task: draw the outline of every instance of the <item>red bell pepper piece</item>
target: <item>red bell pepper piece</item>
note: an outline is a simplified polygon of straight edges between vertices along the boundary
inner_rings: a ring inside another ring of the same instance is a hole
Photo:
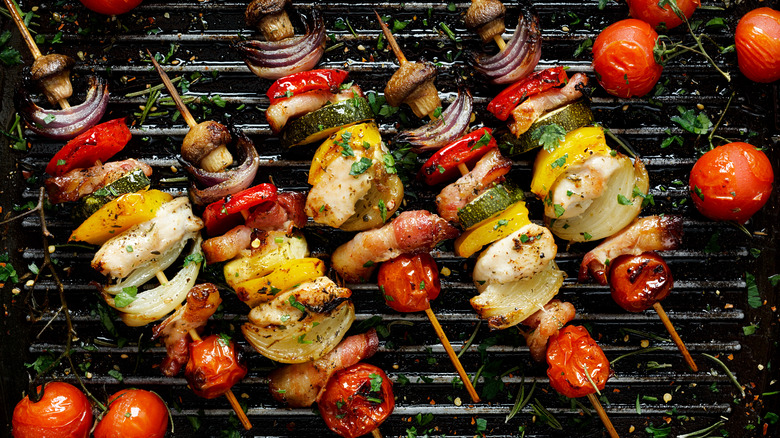
[[[72,139],[56,153],[46,167],[46,173],[55,176],[60,176],[74,169],[91,167],[98,161],[105,162],[124,148],[132,136],[124,118],[119,118],[95,126],[83,133]]]
[[[336,69],[318,69],[314,70],[295,73],[279,79],[272,84],[267,93],[272,105],[278,102],[298,94],[316,90],[329,90],[334,93],[337,93],[339,87],[348,75],[347,71]]]
[[[235,344],[224,336],[211,335],[202,340],[189,343],[189,359],[185,371],[185,378],[196,395],[208,399],[215,398],[228,392],[232,386],[242,379],[247,373],[247,367],[241,364],[235,350]]]
[[[466,135],[437,151],[423,166],[419,171],[418,178],[423,180],[427,185],[436,185],[453,179],[459,174],[458,165],[462,163],[471,168],[484,155],[493,148],[498,146],[490,128],[483,127]]]
[[[205,209],[202,216],[208,234],[214,236],[222,234],[242,222],[242,217],[240,212],[264,204],[269,204],[276,201],[277,197],[277,189],[273,184],[263,183],[232,195],[208,205]]]
[[[568,81],[568,77],[563,67],[556,67],[536,72],[509,86],[495,97],[487,106],[487,110],[493,114],[500,120],[505,121],[513,110],[524,100],[529,97],[555,87],[562,86]]]

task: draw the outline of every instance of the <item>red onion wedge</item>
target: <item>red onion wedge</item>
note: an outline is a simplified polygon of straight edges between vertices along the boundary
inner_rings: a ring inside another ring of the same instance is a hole
[[[298,37],[294,37],[275,42],[251,40],[238,42],[236,46],[241,52],[248,67],[253,73],[262,78],[274,80],[295,73],[312,69],[320,60],[324,52],[325,26],[322,18],[316,10],[312,14],[311,23],[307,22],[305,35]]]
[[[539,16],[535,13],[530,13],[530,17],[525,15],[521,16],[513,35],[504,50],[492,56],[478,55],[471,54],[470,59],[476,70],[485,76],[494,84],[503,84],[512,83],[530,74],[540,60],[542,39],[539,27]]]
[[[65,109],[44,109],[37,105],[32,99],[28,91],[28,86],[20,87],[15,97],[17,110],[24,119],[30,129],[40,135],[50,138],[61,140],[71,139],[97,124],[105,113],[109,99],[108,84],[104,79],[96,76],[89,76],[89,88],[84,103]]]
[[[470,122],[473,105],[473,100],[470,91],[466,89],[459,89],[457,97],[442,114],[439,118],[419,128],[402,132],[398,134],[396,141],[410,143],[415,153],[440,149],[442,147],[461,137],[466,131]]]
[[[192,175],[194,179],[207,188],[199,189],[195,182],[191,183],[190,190],[190,197],[193,203],[200,206],[204,206],[249,187],[252,183],[259,168],[260,158],[251,140],[241,132],[237,131],[232,133],[241,162],[237,167],[220,172],[210,172],[194,167],[183,159],[179,160],[185,169]]]

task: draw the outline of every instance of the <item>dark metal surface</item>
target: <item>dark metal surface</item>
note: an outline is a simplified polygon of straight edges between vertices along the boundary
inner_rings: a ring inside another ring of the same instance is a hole
[[[597,87],[592,100],[596,119],[630,142],[644,159],[651,176],[651,191],[657,203],[643,212],[685,215],[684,248],[665,254],[675,276],[675,291],[663,304],[702,370],[691,373],[673,344],[623,331],[631,329],[667,337],[655,313],[628,314],[614,304],[606,288],[575,283],[579,261],[592,245],[559,243],[558,265],[570,275],[557,298],[572,302],[579,312],[575,323],[586,324],[611,360],[638,349],[644,339],[661,351],[634,355],[618,361],[605,392],[606,408],[621,436],[648,436],[644,428],[669,423],[674,436],[703,428],[726,416],[730,437],[762,436],[765,412],[777,411],[779,395],[753,400],[753,396],[778,390],[772,358],[777,356],[777,291],[766,278],[780,271],[777,260],[778,196],[747,225],[754,234],[750,239],[730,225],[708,221],[692,207],[686,190],[688,173],[706,139],[687,134],[669,120],[679,106],[693,110],[699,103],[715,122],[734,90],[735,96],[718,134],[766,147],[778,172],[778,86],[751,84],[739,74],[734,53],[718,57],[735,79],[730,85],[699,58],[677,59],[664,70],[665,89],[652,99],[614,99]],[[233,122],[252,137],[263,160],[257,181],[272,179],[279,187],[303,189],[314,145],[283,151],[271,135],[261,110],[269,104],[264,94],[270,82],[255,78],[230,46],[238,35],[253,36],[243,25],[244,2],[148,1],[129,14],[113,20],[87,12],[79,3],[24,2],[24,9],[39,5],[38,31],[49,42],[62,25],[62,43],[40,47],[82,59],[75,71],[82,75],[92,71],[111,79],[111,101],[106,119],[130,115],[146,102],[146,97],[124,98],[125,94],[160,82],[142,55],[145,48],[164,54],[175,49],[165,68],[172,77],[200,72],[204,78],[190,88],[190,97],[221,96],[226,106],[206,105],[212,112],[194,111],[195,118]],[[411,427],[437,435],[477,435],[477,419],[487,420],[487,436],[519,436],[519,426],[527,426],[526,436],[596,437],[605,434],[599,419],[556,395],[548,386],[544,366],[532,362],[517,328],[492,333],[482,324],[470,349],[461,358],[471,375],[483,367],[477,389],[486,400],[476,405],[451,383],[456,374],[424,314],[397,314],[385,306],[374,285],[352,285],[358,320],[352,330],[375,316],[382,317],[382,347],[370,361],[386,370],[395,382],[396,413],[380,428],[385,436],[405,436]],[[409,2],[295,2],[298,10],[322,9],[331,45],[344,45],[327,53],[320,66],[345,68],[363,89],[381,91],[397,65],[391,52],[376,49],[379,28],[372,18],[373,10],[411,24],[395,34],[409,59],[421,56],[442,63],[437,85],[446,103],[454,98],[458,77],[474,91],[477,122],[496,127],[500,123],[486,115],[485,106],[498,89],[487,86],[465,63],[464,50],[479,50],[478,38],[465,29],[460,18],[468,3]],[[62,245],[53,254],[67,274],[65,283],[79,338],[73,356],[87,368],[89,389],[102,398],[127,385],[155,390],[171,405],[177,436],[218,436],[229,427],[230,409],[224,399],[202,400],[191,394],[183,378],[163,378],[156,368],[165,350],[149,341],[150,327],[130,329],[115,319],[113,334],[100,318],[98,293],[88,281],[103,279],[89,268],[92,250]],[[10,414],[27,383],[26,365],[42,354],[62,352],[64,337],[62,317],[36,338],[58,305],[50,280],[39,282],[35,296],[40,303],[47,287],[51,292],[49,308],[36,322],[29,318],[29,287],[6,284],[2,291],[3,303],[0,380],[4,434],[10,430]],[[562,64],[592,76],[589,50],[574,58],[576,48],[608,24],[628,16],[625,4],[610,3],[600,12],[597,1],[549,1],[536,3],[545,39],[540,67]],[[255,429],[241,436],[318,436],[330,434],[314,410],[284,410],[269,397],[265,377],[274,364],[247,348],[250,374],[233,390],[246,405]],[[467,301],[475,292],[469,278],[472,262],[454,256],[450,242],[434,255],[453,272],[443,279],[444,292],[433,308],[457,351],[471,335],[479,322]],[[133,129],[133,140],[117,158],[137,157],[154,166],[154,187],[183,194],[184,183],[160,184],[158,180],[182,175],[172,171],[186,124],[169,116],[153,118]],[[41,181],[26,184],[19,169],[30,169],[40,178],[45,164],[62,143],[31,136],[32,148],[26,154],[3,148],[0,162],[3,215],[35,198]],[[42,259],[38,220],[32,217],[3,227],[3,244],[20,274]],[[526,385],[538,380],[534,396],[565,426],[562,432],[546,426],[527,407],[508,423],[504,422],[523,377]],[[751,7],[742,3],[725,11],[697,10],[694,20],[726,17],[725,29],[707,29],[721,46],[731,45],[736,19]],[[231,294],[223,293],[225,304],[207,330],[235,332],[249,310]],[[306,234],[313,252],[323,257],[350,236],[311,225]],[[47,214],[56,243],[63,245],[74,226],[66,207]],[[2,121],[6,127],[13,112],[10,93],[19,82],[19,68],[4,69]],[[406,208],[434,209],[432,190],[415,184],[408,187]],[[747,305],[745,272],[754,273],[765,306],[755,309]],[[743,400],[720,368],[701,353],[719,356],[749,393]],[[523,186],[529,186],[532,155],[518,157],[512,177]],[[658,147],[668,131],[685,137],[685,146]],[[398,116],[379,119],[384,134],[395,133]],[[59,365],[55,377],[73,382],[71,370]],[[530,200],[532,219],[541,220],[541,204]],[[461,41],[455,42],[440,31],[445,22]],[[517,6],[509,2],[508,24],[517,18]],[[746,337],[741,328],[757,323],[757,333]],[[422,426],[415,417],[431,413],[434,419]],[[338,24],[348,17],[355,34]],[[777,425],[769,426],[765,436],[777,436]],[[201,427],[196,433],[189,418],[197,418]],[[119,370],[123,383],[107,373]],[[670,34],[681,38],[683,30],[676,29]]]

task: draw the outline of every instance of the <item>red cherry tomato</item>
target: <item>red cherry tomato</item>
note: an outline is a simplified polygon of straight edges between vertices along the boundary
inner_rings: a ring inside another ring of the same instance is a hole
[[[27,396],[18,403],[13,411],[12,424],[13,429],[12,434],[14,438],[84,438],[88,437],[93,421],[92,409],[88,399],[79,389],[67,383],[61,382],[52,382],[45,385],[42,398],[37,402],[32,402]],[[41,391],[40,386],[36,390]]]
[[[152,392],[139,389],[130,389],[117,392],[109,398],[108,410],[96,427],[94,433],[94,438],[163,438],[167,431],[169,420],[169,415],[167,407],[160,397]]]
[[[211,335],[202,340],[189,343],[189,359],[185,372],[185,378],[196,395],[209,399],[215,398],[224,394],[247,374],[247,368],[239,362],[239,358],[235,349],[235,344],[221,336]]]
[[[593,67],[599,82],[606,91],[614,96],[626,98],[633,96],[641,97],[651,91],[660,78],[663,67],[655,62],[653,51],[658,35],[648,23],[635,19],[627,19],[616,22],[604,29],[597,38],[593,46]]]
[[[555,335],[550,337],[547,350],[548,376],[552,387],[564,396],[571,398],[581,397],[596,392],[593,385],[597,386],[599,390],[603,390],[610,373],[609,362],[602,350],[591,337],[586,329],[581,326],[567,326]],[[588,380],[585,369],[592,379],[593,384]]]
[[[95,126],[71,140],[57,152],[47,165],[46,172],[53,176],[60,176],[74,169],[91,167],[98,161],[105,162],[124,148],[132,136],[124,118],[109,121]]]
[[[117,15],[126,13],[138,6],[142,0],[80,0],[83,5],[95,12],[106,15]]]
[[[416,312],[430,308],[430,301],[438,297],[441,289],[437,266],[433,257],[426,253],[410,255],[405,254],[382,264],[379,269],[377,282],[388,306],[400,312]]]
[[[669,267],[661,257],[653,252],[646,252],[636,256],[628,254],[620,256],[610,262],[609,273],[609,281],[612,297],[616,303],[629,312],[641,312],[667,297],[673,285],[673,279]]]
[[[454,179],[460,175],[458,165],[463,164],[469,167],[473,166],[490,150],[498,146],[490,128],[484,127],[467,134],[439,150],[431,156],[421,168],[417,177],[429,185],[436,185]]]
[[[673,10],[671,6],[667,3],[664,7],[660,7],[658,0],[627,0],[630,15],[635,18],[644,21],[656,29],[662,22],[668,30],[678,26],[683,22]],[[701,4],[700,0],[676,0],[677,6],[686,18],[689,19]]]
[[[741,18],[736,29],[735,38],[735,45],[740,71],[749,79],[756,82],[768,83],[780,79],[780,11],[766,7],[762,7],[749,12]]]
[[[744,223],[766,203],[771,195],[774,178],[774,172],[767,156],[750,144],[739,142],[734,142],[716,148],[705,153],[694,165],[690,175],[689,187],[694,204],[703,215],[714,220],[730,220]]]
[[[358,363],[335,374],[330,378],[318,403],[320,412],[327,425],[331,430],[345,438],[355,438],[366,434],[377,428],[392,412],[395,405],[391,381],[381,369],[375,366],[363,363]]]

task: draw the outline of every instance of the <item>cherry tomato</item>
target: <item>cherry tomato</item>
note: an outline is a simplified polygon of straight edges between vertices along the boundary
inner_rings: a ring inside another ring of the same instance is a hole
[[[637,19],[627,19],[616,22],[604,29],[597,38],[593,46],[593,67],[599,82],[606,91],[615,96],[625,98],[633,96],[641,97],[651,91],[660,78],[663,68],[654,59],[653,51],[658,35],[650,25]]]
[[[80,0],[83,5],[95,12],[106,15],[116,15],[123,14],[130,11],[140,4],[142,0]]]
[[[405,254],[382,264],[379,269],[377,282],[389,307],[401,312],[414,312],[424,310],[430,307],[430,301],[438,297],[441,289],[436,262],[433,257],[426,253],[410,255]]]
[[[165,436],[168,427],[169,419],[168,409],[160,397],[152,392],[139,389],[127,389],[115,393],[109,399],[108,410],[98,424],[94,432],[94,438],[161,438]]]
[[[32,402],[27,396],[18,403],[13,411],[12,424],[13,429],[12,434],[14,438],[88,438],[93,420],[92,409],[88,399],[80,390],[72,385],[62,382],[52,382],[45,385],[42,398],[37,402]],[[40,386],[36,390],[41,391]]]
[[[335,374],[330,378],[318,403],[320,412],[328,427],[336,433],[346,438],[358,437],[368,433],[377,428],[392,412],[395,405],[391,381],[381,369],[375,366],[363,363],[358,363]]]
[[[658,0],[627,0],[629,8],[630,15],[635,18],[643,21],[655,28],[663,23],[668,30],[678,26],[684,22],[673,10],[671,6],[667,3],[664,7],[660,7]],[[686,18],[689,19],[701,4],[700,0],[676,0],[677,6]]]
[[[734,142],[716,148],[705,153],[694,165],[690,175],[689,187],[694,204],[703,215],[714,220],[730,220],[744,223],[766,203],[771,195],[774,176],[774,172],[767,156],[750,144],[739,142]]]
[[[201,340],[190,343],[189,348],[190,357],[185,370],[185,378],[196,395],[209,399],[215,398],[224,394],[247,374],[247,368],[239,362],[239,358],[235,349],[235,344],[222,336],[212,335]]]
[[[749,12],[741,18],[736,29],[735,38],[735,45],[740,71],[749,79],[756,82],[768,83],[780,79],[780,11],[766,7],[762,7]]]
[[[586,329],[581,326],[566,326],[555,335],[550,337],[547,350],[548,376],[552,387],[564,396],[571,398],[581,397],[596,392],[593,383],[597,386],[599,390],[603,390],[610,373],[609,362],[602,350],[591,337]],[[591,378],[587,378],[586,369]]]
[[[609,281],[612,297],[616,303],[629,312],[641,312],[667,297],[673,285],[673,279],[669,267],[661,257],[653,252],[646,252],[640,255],[621,255],[610,262],[609,271]]]

